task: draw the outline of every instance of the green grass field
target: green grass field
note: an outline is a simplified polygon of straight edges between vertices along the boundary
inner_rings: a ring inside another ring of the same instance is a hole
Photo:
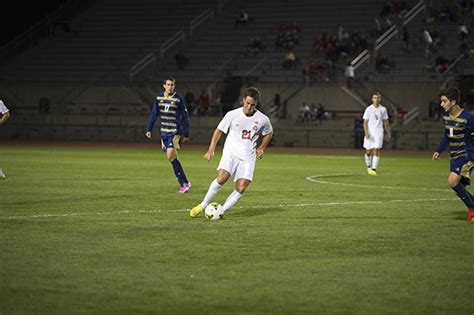
[[[138,148],[120,148],[13,146],[1,145],[0,164],[8,178],[0,184],[0,314],[47,313],[200,313],[204,314],[227,313],[283,314],[304,313],[377,314],[393,313],[406,314],[472,314],[474,310],[474,227],[466,222],[467,210],[447,185],[448,159],[432,162],[430,151],[423,157],[382,156],[378,177],[370,177],[366,174],[362,154],[355,156],[279,153],[268,152],[263,160],[257,162],[254,181],[238,204],[219,221],[206,221],[203,217],[190,219],[188,209],[200,202],[213,178],[220,156],[209,163],[202,159],[202,151],[182,150],[181,159],[192,185],[191,193],[178,196],[176,183],[169,164],[158,150]],[[233,188],[229,182],[218,195],[216,201],[222,203]]]

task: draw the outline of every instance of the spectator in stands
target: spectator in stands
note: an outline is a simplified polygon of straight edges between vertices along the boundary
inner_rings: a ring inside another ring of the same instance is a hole
[[[235,27],[236,29],[238,25],[241,25],[246,26],[249,21],[249,17],[247,12],[243,9],[242,9],[239,14],[238,18],[235,21]]]
[[[325,109],[323,105],[320,102],[317,109],[317,113],[316,117],[320,124],[321,124],[322,120],[328,118],[328,113]]]
[[[423,39],[425,43],[425,58],[429,58],[431,56],[432,52],[431,52],[433,44],[433,40],[430,33],[426,27],[423,32]]]
[[[209,96],[205,90],[202,90],[202,92],[198,100],[198,115],[205,115],[207,112],[209,108]]]
[[[449,61],[448,59],[441,56],[438,56],[435,61],[435,65],[434,68],[435,72],[440,73],[442,73],[446,71],[449,67]]]
[[[403,119],[406,115],[408,113],[407,110],[402,107],[403,106],[397,105],[396,110],[397,119],[398,118]]]
[[[292,39],[295,43],[299,43],[299,40],[301,36],[301,28],[299,24],[295,21],[294,21],[290,28],[291,36],[292,34]]]
[[[402,51],[407,54],[411,52],[410,39],[410,35],[406,27],[403,27],[402,34]]]
[[[259,36],[254,38],[251,38],[245,50],[244,55],[245,56],[247,57],[250,54],[254,54],[252,55],[256,56],[261,52],[264,50],[263,44],[262,43]]]
[[[461,22],[458,29],[458,33],[460,36],[462,42],[469,34],[468,27],[467,29],[466,23],[462,22],[462,24]]]
[[[218,115],[222,113],[222,93],[217,93],[217,94],[214,100],[210,111],[212,115]]]
[[[389,73],[391,69],[391,65],[387,57],[383,56],[382,54],[378,54],[376,58],[375,64],[377,72],[385,74]]]
[[[349,34],[345,31],[343,26],[342,25],[338,25],[337,30],[337,40],[342,42],[348,38],[349,38]]]
[[[455,21],[455,15],[451,10],[447,3],[445,2],[444,2],[441,7],[439,14],[439,17],[440,21],[443,21],[447,19],[452,22]]]
[[[301,107],[300,107],[298,116],[296,122],[299,123],[309,122],[310,120],[311,110],[309,106],[304,102],[303,102]]]
[[[190,60],[188,59],[190,58],[186,57],[182,51],[179,51],[175,56],[175,60],[177,68],[181,70],[184,70],[187,65],[188,65]]]
[[[433,7],[429,6],[428,6],[425,13],[426,17],[426,24],[433,24],[436,18],[436,13]]]
[[[406,2],[407,1],[402,1],[400,5],[400,11],[398,15],[399,18],[402,19],[403,19],[403,18],[408,11],[408,6]]]
[[[289,50],[285,53],[285,54],[282,66],[285,69],[292,69],[296,68],[297,59],[296,55],[293,51]]]
[[[355,79],[355,71],[354,66],[350,63],[349,62],[345,68],[344,75],[346,82],[346,86],[348,89],[352,89],[354,87]]]

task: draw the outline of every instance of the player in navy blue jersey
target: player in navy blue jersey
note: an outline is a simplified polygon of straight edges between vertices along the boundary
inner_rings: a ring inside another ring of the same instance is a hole
[[[436,151],[431,158],[436,161],[442,152],[449,146],[450,152],[450,172],[448,178],[448,184],[456,193],[460,199],[464,202],[468,209],[468,224],[474,220],[474,198],[466,188],[470,183],[470,176],[474,163],[474,142],[473,138],[474,130],[474,118],[469,112],[465,111],[459,106],[460,94],[458,88],[452,87],[442,90],[440,93],[441,106],[444,110],[443,116],[445,132]]]
[[[177,155],[177,150],[180,149],[180,141],[186,143],[189,139],[189,116],[184,98],[179,94],[175,92],[175,79],[171,77],[167,77],[163,82],[164,91],[157,94],[154,101],[152,112],[149,119],[145,135],[150,140],[152,136],[152,129],[159,115],[160,117],[160,131],[161,135],[162,149],[166,154],[167,158],[171,163],[175,174],[180,186],[178,193],[186,193],[190,189],[191,185],[186,176]]]

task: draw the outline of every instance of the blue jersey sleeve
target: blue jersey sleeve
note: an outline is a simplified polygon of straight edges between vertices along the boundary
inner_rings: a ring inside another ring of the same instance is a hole
[[[182,131],[182,135],[185,137],[189,137],[190,132],[189,127],[189,115],[187,110],[187,106],[183,97],[180,97],[179,114],[180,115],[179,120],[181,123]]]
[[[153,104],[152,112],[151,113],[148,122],[146,131],[149,132],[147,131],[151,132],[156,121],[158,117],[159,112],[159,108],[156,99]]]
[[[448,139],[446,133],[444,133],[440,140],[440,142],[436,150],[436,152],[441,153],[447,148],[448,144]]]

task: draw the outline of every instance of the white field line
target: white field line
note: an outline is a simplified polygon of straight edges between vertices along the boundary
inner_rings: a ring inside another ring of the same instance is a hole
[[[354,205],[375,204],[398,203],[434,202],[445,201],[450,201],[457,200],[457,198],[431,198],[429,199],[400,199],[377,201],[372,200],[368,201],[354,201],[332,202],[289,204],[260,205],[258,206],[245,206],[233,207],[239,209],[260,209],[277,208],[290,207],[333,206]],[[154,210],[124,210],[116,211],[94,212],[67,213],[59,214],[39,214],[16,216],[0,216],[0,220],[30,219],[45,218],[77,217],[80,216],[99,216],[121,214],[153,213],[170,212],[186,212],[190,209],[158,209]]]
[[[386,189],[402,190],[421,191],[425,191],[446,192],[451,192],[451,189],[424,188],[416,187],[409,187],[387,186],[369,185],[334,182],[319,179],[321,178],[332,177],[338,177],[355,175],[357,174],[343,173],[338,174],[334,174],[314,175],[306,177],[306,180],[317,183],[334,185],[343,186],[355,187],[370,188],[375,189],[379,188]]]

